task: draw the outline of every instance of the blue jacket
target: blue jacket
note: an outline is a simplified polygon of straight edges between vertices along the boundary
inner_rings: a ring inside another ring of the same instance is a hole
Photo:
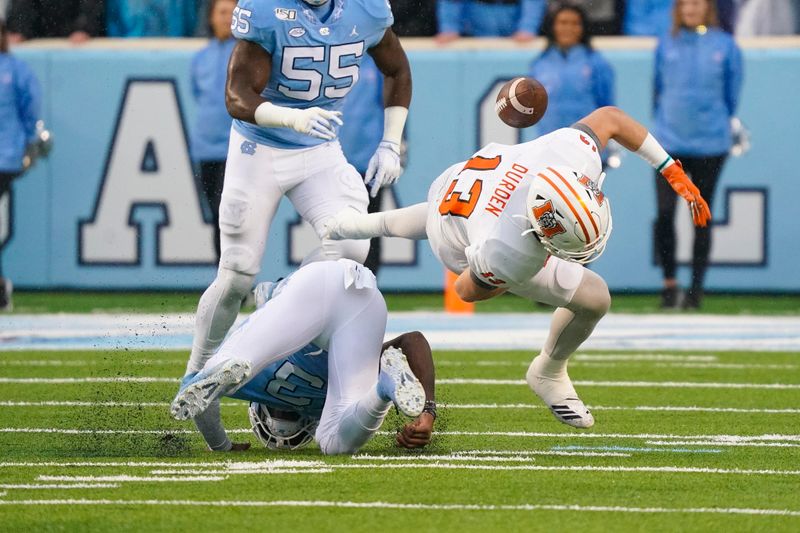
[[[732,36],[718,29],[712,28],[703,34],[683,29],[674,36],[668,34],[661,39],[656,50],[655,66],[654,99],[655,123],[654,134],[668,152],[691,156],[708,156],[726,153],[731,145],[730,118],[735,114],[740,94],[743,76],[741,53]]]
[[[475,37],[497,37],[508,36],[518,31],[525,31],[533,33],[538,33],[546,5],[545,0],[520,0],[516,3],[487,3],[476,0],[437,0],[437,17],[439,33],[452,32]]]
[[[625,14],[623,24],[623,33],[627,35],[648,36],[660,36],[668,32],[672,25],[672,11],[674,0],[627,0],[625,6]]]
[[[197,19],[198,9],[196,0],[106,0],[107,36],[112,37],[188,37],[193,35],[197,25]]]
[[[345,102],[343,109],[343,120],[344,124],[339,131],[339,140],[346,158],[362,175],[366,173],[369,161],[383,137],[384,115],[383,90],[383,77],[371,57],[367,56],[362,60],[359,80],[351,90]]]
[[[601,106],[614,105],[614,74],[612,68],[602,55],[582,45],[576,45],[564,52],[556,46],[549,47],[531,63],[530,75],[542,83],[548,92],[548,110],[537,125],[539,134],[546,134],[563,127],[567,127]]]
[[[191,65],[191,75],[192,92],[197,105],[197,117],[192,131],[190,151],[193,161],[224,161],[227,157],[228,143],[232,120],[225,106],[225,89],[228,60],[237,41],[233,38],[223,41],[212,38],[207,46],[194,55]]]
[[[22,171],[22,162],[27,144],[35,138],[36,122],[40,118],[42,96],[39,82],[27,64],[9,54],[0,53],[0,172],[15,173]]]

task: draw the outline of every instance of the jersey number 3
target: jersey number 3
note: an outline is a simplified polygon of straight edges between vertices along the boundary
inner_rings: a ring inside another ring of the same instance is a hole
[[[302,82],[306,84],[307,88],[299,90],[292,89],[284,84],[279,84],[277,88],[281,93],[288,97],[305,101],[312,101],[316,99],[322,94],[328,99],[343,98],[357,82],[359,78],[359,64],[342,65],[342,59],[349,57],[356,59],[363,55],[364,47],[364,41],[360,42],[331,46],[328,59],[326,56],[326,46],[316,46],[284,47],[281,64],[281,73],[289,81]],[[327,58],[327,74],[334,80],[334,84],[322,88],[324,73],[315,68],[298,68],[296,64],[298,60],[305,60],[312,63],[325,63]]]
[[[442,201],[439,206],[439,213],[443,216],[448,215],[469,218],[473,212],[476,206],[482,191],[482,179],[476,179],[470,187],[467,198],[462,198],[462,192],[453,192],[459,179],[455,178],[451,183]],[[501,161],[501,157],[487,158],[480,156],[476,156],[466,162],[459,174],[467,170],[482,171],[494,170],[498,167]]]

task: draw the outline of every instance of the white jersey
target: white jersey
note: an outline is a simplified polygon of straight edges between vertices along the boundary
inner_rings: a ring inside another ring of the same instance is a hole
[[[435,255],[450,270],[459,274],[468,267],[475,276],[487,285],[512,289],[526,286],[548,261],[548,253],[533,234],[521,235],[531,226],[526,217],[526,198],[534,172],[546,166],[567,165],[596,181],[602,172],[602,164],[595,141],[583,131],[572,128],[563,128],[530,142],[516,145],[489,144],[474,154],[471,159],[452,166],[434,181],[428,193],[427,235]]]

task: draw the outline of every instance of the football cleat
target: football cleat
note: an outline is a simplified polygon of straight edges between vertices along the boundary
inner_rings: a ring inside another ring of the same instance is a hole
[[[173,417],[178,420],[186,420],[195,417],[205,411],[212,402],[221,396],[233,393],[248,380],[251,370],[249,362],[235,359],[230,359],[208,370],[201,371],[185,385],[182,381],[182,387],[172,402],[170,410]]]
[[[426,398],[423,387],[408,365],[406,357],[400,349],[393,347],[388,347],[381,356],[381,367],[378,384],[378,393],[384,400],[393,402],[401,413],[410,417],[415,417],[422,413]]]
[[[559,378],[545,377],[540,369],[545,360],[546,355],[539,355],[534,359],[529,368],[526,377],[527,382],[533,391],[548,407],[552,413],[560,422],[576,428],[588,428],[594,426],[594,419],[590,411],[578,396],[566,372]]]

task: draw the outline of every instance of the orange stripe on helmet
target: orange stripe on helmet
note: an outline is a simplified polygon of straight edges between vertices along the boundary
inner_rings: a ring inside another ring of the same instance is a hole
[[[599,236],[600,232],[598,227],[592,215],[590,210],[585,203],[581,195],[577,192],[574,189],[564,177],[551,167],[548,167],[548,171],[549,170],[558,176],[561,180],[567,187],[575,196],[585,212],[591,222],[596,234]]]
[[[545,180],[562,198],[570,209],[580,225],[584,233],[587,244],[593,240],[590,237],[586,227],[583,222],[578,212],[564,192],[548,177],[542,173],[539,173],[538,176]]]

